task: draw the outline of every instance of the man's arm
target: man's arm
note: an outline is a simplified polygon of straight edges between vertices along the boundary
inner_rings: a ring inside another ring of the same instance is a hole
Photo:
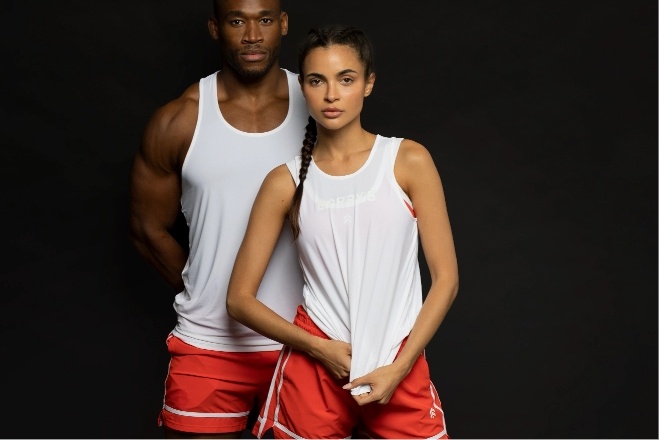
[[[177,293],[184,289],[181,273],[187,260],[188,250],[183,248],[171,233],[173,227],[180,212],[181,184],[180,170],[192,138],[196,124],[198,105],[198,88],[195,84],[179,98],[156,110],[145,129],[141,146],[135,157],[131,173],[130,202],[130,237],[137,250],[148,263],[157,270],[166,281]]]

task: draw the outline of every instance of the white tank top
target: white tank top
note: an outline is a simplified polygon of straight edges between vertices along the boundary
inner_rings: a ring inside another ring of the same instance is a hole
[[[275,167],[284,163],[300,151],[308,118],[308,112],[295,74],[286,71],[289,89],[289,108],[287,116],[280,126],[266,133],[245,133],[231,126],[222,116],[217,98],[217,72],[199,80],[199,113],[194,135],[182,169],[182,211],[189,227],[190,255],[182,273],[185,289],[175,297],[174,307],[178,315],[178,321],[173,333],[186,342],[200,348],[223,351],[264,351],[281,349],[281,344],[263,336],[231,319],[226,312],[226,293],[236,254],[242,241],[254,199],[266,174]],[[302,301],[302,279],[296,250],[292,242],[290,227],[286,222],[258,292],[258,299],[283,317],[292,321],[297,307]]]
[[[352,343],[350,380],[354,379],[393,362],[402,341],[410,332],[422,305],[422,290],[418,261],[418,231],[410,200],[394,178],[394,163],[402,139],[382,137],[378,135],[367,160],[361,168],[350,175],[332,176],[324,173],[311,161],[305,181],[300,210],[300,236],[296,242],[305,279],[303,304],[313,321],[332,339]],[[286,164],[298,185],[301,159],[299,155]],[[351,392],[358,394],[368,391],[370,387],[361,387]]]

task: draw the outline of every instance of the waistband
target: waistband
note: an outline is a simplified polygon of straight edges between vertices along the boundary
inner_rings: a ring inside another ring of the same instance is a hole
[[[313,321],[307,313],[302,305],[298,305],[297,313],[294,319],[293,324],[301,328],[311,334],[320,337],[324,339],[330,339]]]

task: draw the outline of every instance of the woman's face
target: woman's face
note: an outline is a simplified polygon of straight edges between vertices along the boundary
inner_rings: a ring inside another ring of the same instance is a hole
[[[365,67],[352,48],[344,45],[334,45],[327,48],[315,48],[309,52],[303,64],[304,76],[301,80],[302,89],[310,114],[318,124],[329,130],[338,130],[352,123],[358,123],[364,100],[371,92],[375,78],[373,73],[366,79]]]

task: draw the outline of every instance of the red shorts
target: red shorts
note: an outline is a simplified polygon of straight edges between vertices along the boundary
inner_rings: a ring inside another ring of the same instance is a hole
[[[320,362],[303,352],[284,347],[281,353],[266,402],[252,433],[261,439],[267,429],[273,428],[274,438],[349,438],[355,428],[372,438],[448,438],[445,426],[444,414],[436,391],[431,381],[425,356],[421,353],[410,372],[397,387],[390,401],[385,405],[373,403],[360,407],[351,395],[350,391],[341,389],[348,379],[335,379]],[[323,338],[329,339],[313,322],[300,305],[294,324],[312,334]]]
[[[174,430],[192,433],[227,433],[240,431],[246,428],[249,413],[256,403],[259,408],[265,400],[280,351],[254,352],[224,352],[201,349],[188,344],[173,335],[168,335],[167,344],[171,357],[168,374],[166,379],[164,405],[158,420],[159,424]]]

